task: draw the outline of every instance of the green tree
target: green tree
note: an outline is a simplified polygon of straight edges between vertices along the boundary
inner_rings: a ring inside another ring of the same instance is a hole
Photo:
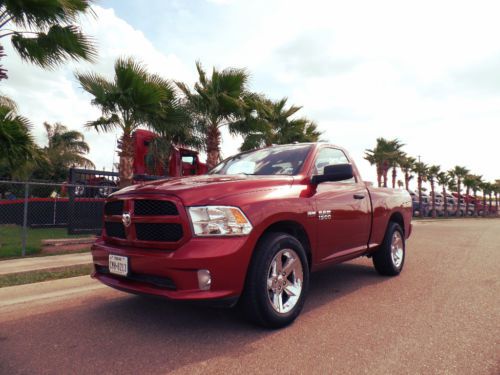
[[[92,104],[101,109],[102,116],[96,120],[88,122],[86,126],[94,128],[99,131],[108,132],[117,129],[121,130],[121,144],[119,168],[120,182],[121,187],[131,185],[133,178],[133,163],[134,153],[132,133],[141,126],[158,126],[158,122],[167,118],[173,123],[178,119],[174,88],[170,82],[156,75],[148,73],[144,66],[130,58],[121,58],[116,61],[114,68],[115,75],[112,81],[93,73],[77,73],[76,76],[85,91],[89,92],[93,96]],[[179,120],[179,126],[183,125],[183,121]]]
[[[90,0],[5,0],[0,3],[0,41],[10,38],[12,45],[22,59],[45,68],[53,68],[59,64],[70,59],[81,59],[93,61],[96,56],[96,50],[92,40],[81,32],[76,23],[80,16],[93,13]]]
[[[404,175],[405,183],[405,189],[409,191],[409,183],[412,178],[413,178],[412,174],[412,170],[414,165],[416,161],[416,159],[405,154],[401,158],[399,162],[399,166],[401,169]]]
[[[85,157],[89,151],[89,147],[84,138],[83,134],[74,130],[70,130],[65,126],[59,123],[51,124],[44,122],[48,144],[42,150],[45,156],[46,163],[34,171],[33,176],[39,179],[51,180],[57,182],[66,181],[68,178],[68,171],[70,167],[95,168],[95,165],[89,159]]]
[[[473,180],[471,185],[470,188],[472,191],[474,199],[474,211],[473,216],[477,217],[478,215],[478,205],[479,207],[477,193],[479,189],[482,182],[482,176],[478,175],[472,175],[472,180]]]
[[[274,144],[286,144],[296,142],[317,142],[322,133],[317,130],[317,125],[306,118],[290,119],[303,107],[295,106],[286,107],[287,97],[277,101],[272,101],[258,96],[254,96],[247,100],[247,111],[242,119],[231,124],[228,128],[232,134],[244,134],[244,141],[240,149],[244,151]]]
[[[469,212],[470,200],[470,194],[471,190],[473,191],[478,182],[477,181],[477,176],[471,174],[467,174],[463,179],[463,185],[464,185],[466,189],[465,196],[465,210],[466,216]]]
[[[444,208],[444,213],[445,217],[449,217],[448,212],[447,187],[451,179],[449,175],[445,172],[439,172],[436,177],[437,182],[441,185],[442,189],[443,200]]]
[[[8,177],[18,176],[25,164],[38,159],[38,150],[31,134],[31,125],[28,119],[18,114],[16,105],[13,101],[6,97],[0,97],[0,162],[6,165],[5,169]]]
[[[451,170],[449,171],[450,175],[454,178],[456,179],[457,193],[457,215],[459,214],[461,207],[461,185],[464,178],[469,172],[470,171],[466,168],[461,166],[456,166]]]
[[[413,168],[413,172],[417,174],[417,184],[418,188],[419,204],[419,213],[420,217],[424,217],[424,215],[422,203],[422,182],[426,180],[426,176],[428,175],[428,166],[422,162],[416,162]]]
[[[383,180],[383,187],[387,187],[387,175],[390,168],[393,167],[393,188],[395,187],[397,175],[395,168],[397,168],[397,164],[402,155],[401,148],[404,146],[398,139],[388,140],[384,138],[377,138],[377,143],[374,149],[367,149],[365,152],[365,159],[377,167],[377,180],[379,188],[382,184],[382,178]]]
[[[436,165],[433,165],[428,168],[427,175],[428,181],[430,182],[431,188],[432,212],[432,217],[434,218],[436,217],[435,192],[435,182],[437,177],[440,172],[440,166]]]
[[[248,90],[248,73],[243,69],[228,68],[221,71],[213,69],[210,78],[203,69],[200,62],[196,62],[198,81],[192,90],[184,83],[177,81],[177,85],[184,95],[187,108],[191,111],[195,124],[203,138],[204,147],[207,153],[207,163],[208,169],[213,168],[220,160],[221,128],[242,120],[249,109],[248,106],[252,101],[248,98],[252,96]]]

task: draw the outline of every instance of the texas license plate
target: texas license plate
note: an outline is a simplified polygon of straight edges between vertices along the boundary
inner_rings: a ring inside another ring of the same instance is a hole
[[[111,254],[109,256],[109,269],[110,273],[111,273],[123,276],[127,276],[128,274],[128,258],[124,256],[120,256]]]

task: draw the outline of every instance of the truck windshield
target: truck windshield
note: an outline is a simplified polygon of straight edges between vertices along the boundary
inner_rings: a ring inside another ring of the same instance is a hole
[[[311,144],[298,145],[276,146],[257,150],[243,153],[227,159],[222,162],[211,170],[208,174],[215,174],[232,175],[236,174],[259,175],[296,175],[300,170],[311,148]]]

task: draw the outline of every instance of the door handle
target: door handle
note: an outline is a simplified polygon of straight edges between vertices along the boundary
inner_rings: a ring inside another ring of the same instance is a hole
[[[354,194],[354,199],[364,199],[365,197],[365,195],[363,194]]]

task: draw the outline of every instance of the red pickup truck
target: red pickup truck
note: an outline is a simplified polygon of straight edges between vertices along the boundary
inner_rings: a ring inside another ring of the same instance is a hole
[[[382,188],[374,188],[363,182],[353,161],[341,147],[321,143],[274,146],[239,154],[223,161],[207,175],[177,178],[150,182],[125,188],[111,195],[105,204],[103,235],[91,248],[95,270],[93,277],[114,288],[133,293],[156,295],[178,300],[207,300],[235,305],[237,301],[252,320],[267,327],[282,327],[292,322],[302,310],[308,289],[310,272],[325,266],[364,256],[372,257],[376,271],[383,275],[398,275],[403,267],[405,256],[405,241],[411,234],[412,201],[407,191]]]

